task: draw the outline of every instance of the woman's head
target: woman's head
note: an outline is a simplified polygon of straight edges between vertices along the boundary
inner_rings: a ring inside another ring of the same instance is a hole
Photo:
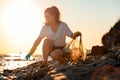
[[[53,19],[58,23],[60,22],[60,14],[59,10],[56,6],[52,6],[52,7],[47,8],[44,13],[45,15],[46,23],[49,24],[49,20],[50,22],[52,18]]]

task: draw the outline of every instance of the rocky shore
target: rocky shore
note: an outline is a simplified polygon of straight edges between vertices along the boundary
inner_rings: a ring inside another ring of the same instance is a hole
[[[120,58],[119,60],[120,51],[115,51],[117,52],[108,52],[108,53],[104,55],[100,55],[94,56],[90,54],[91,55],[88,55],[85,61],[79,60],[78,63],[70,65],[71,64],[67,64],[63,66],[55,67],[52,66],[48,67],[41,67],[41,66],[43,62],[41,61],[39,61],[24,67],[15,69],[13,70],[4,70],[4,72],[0,74],[0,80],[119,80],[120,78]],[[53,64],[54,66],[54,62],[50,61],[49,60],[49,64],[51,65]],[[104,79],[105,78],[107,79]]]

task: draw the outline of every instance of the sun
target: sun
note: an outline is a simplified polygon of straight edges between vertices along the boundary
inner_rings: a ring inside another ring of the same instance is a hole
[[[3,11],[3,20],[4,32],[7,37],[7,38],[12,45],[10,46],[16,47],[20,47],[31,46],[27,44],[33,43],[32,39],[33,40],[34,39],[35,41],[35,37],[36,39],[38,35],[41,28],[43,22],[43,18],[44,18],[42,14],[42,13],[39,8],[36,7],[33,3],[28,0],[11,0],[11,3],[10,1],[9,5],[6,6]]]

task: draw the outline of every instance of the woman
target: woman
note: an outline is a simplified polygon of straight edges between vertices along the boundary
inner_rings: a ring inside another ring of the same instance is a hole
[[[65,45],[66,44],[65,42],[65,38],[66,36],[70,37],[75,38],[75,34],[74,36],[72,32],[69,28],[66,23],[65,23],[61,21],[60,20],[60,13],[57,7],[55,6],[53,6],[48,8],[44,11],[45,19],[46,21],[44,26],[42,28],[40,34],[34,43],[29,53],[26,57],[26,59],[29,59],[32,54],[33,54],[36,49],[38,45],[41,41],[44,37],[45,38],[42,49],[43,53],[44,65],[47,66],[48,66],[48,56],[50,55],[54,60],[58,61],[60,65],[64,64],[65,62],[64,57],[63,59],[63,54],[64,54],[62,50],[62,49]]]

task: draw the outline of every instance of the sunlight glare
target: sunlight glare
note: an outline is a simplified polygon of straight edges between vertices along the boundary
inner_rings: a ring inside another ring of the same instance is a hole
[[[9,40],[11,42],[15,45],[20,45],[20,47],[24,45],[27,45],[32,42],[28,42],[33,39],[33,37],[39,36],[38,35],[41,28],[43,16],[41,15],[41,11],[31,2],[27,0],[11,0],[12,2],[4,9],[3,14],[3,25],[5,26],[4,28],[4,32],[7,34],[5,34]]]

